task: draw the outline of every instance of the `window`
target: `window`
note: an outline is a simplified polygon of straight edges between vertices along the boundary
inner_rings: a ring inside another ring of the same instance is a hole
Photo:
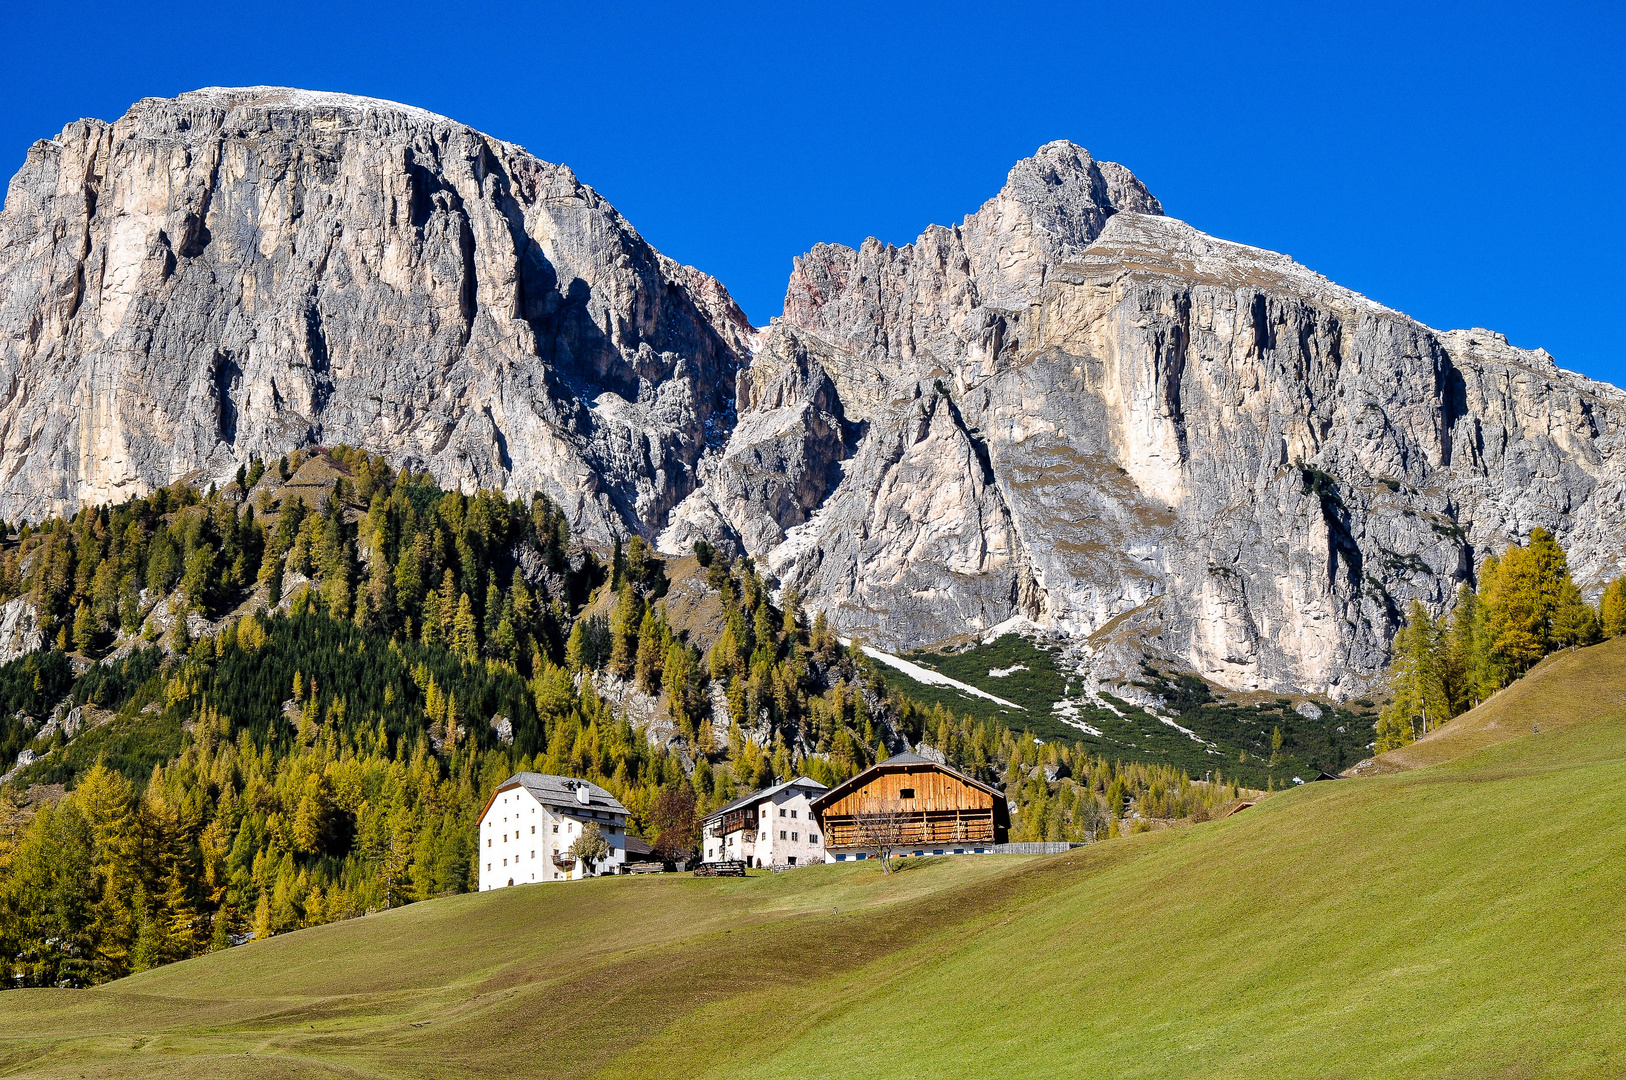
[[[533,824],[530,828],[531,834],[535,835],[535,827]]]
[[[505,857],[502,861],[502,864],[506,867],[508,861]]]
[[[559,830],[558,828],[558,824],[554,823],[552,827],[552,833],[557,834]]]
[[[779,817],[785,817],[787,812],[785,808],[779,808]]]
[[[815,833],[810,833],[808,838],[810,843],[815,843],[815,844],[819,842],[819,835]]]
[[[770,812],[768,808],[764,807],[761,812],[762,817],[766,818],[770,816]]]
[[[780,830],[780,839],[786,839],[787,835],[785,830]]]
[[[798,838],[798,835],[795,831],[790,834],[790,839],[795,842]]]
[[[760,840],[766,841],[768,838],[768,834],[766,831],[762,831],[760,835]]]
[[[915,789],[911,788],[902,788],[899,792],[899,799],[912,800],[915,798]]]
[[[487,866],[488,871],[492,869],[492,864],[488,861]]]
[[[530,857],[534,860],[536,856],[535,857],[535,852],[533,849],[530,853]]]
[[[798,816],[797,810],[793,809],[790,812],[790,817],[794,819]]]
[[[491,847],[492,843],[492,839],[488,837],[488,848]]]

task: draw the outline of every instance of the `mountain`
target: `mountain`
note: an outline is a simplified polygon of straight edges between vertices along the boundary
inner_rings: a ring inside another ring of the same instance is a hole
[[[717,281],[660,255],[571,171],[437,115],[372,99],[252,87],[140,101],[118,122],[80,121],[30,150],[0,217],[0,514],[29,517],[139,493],[180,477],[224,478],[249,459],[313,443],[351,442],[455,487],[547,492],[590,540],[640,533],[675,553],[701,539],[756,560],[844,631],[902,650],[1028,625],[1068,636],[1085,680],[1130,676],[1148,655],[1232,688],[1354,697],[1373,685],[1409,600],[1442,610],[1483,553],[1544,525],[1567,547],[1577,579],[1593,590],[1626,566],[1621,438],[1626,396],[1483,330],[1439,332],[1332,283],[1281,255],[1209,237],[1172,217],[1129,170],[1059,141],[1017,164],[995,198],[954,227],[931,227],[911,245],[820,245],[796,262],[782,318],[752,329]]]
[[[362,445],[453,486],[545,491],[567,507],[579,532],[606,541],[638,522],[658,520],[693,487],[695,464],[731,425],[732,389],[750,327],[720,284],[655,252],[617,212],[569,171],[441,116],[373,99],[272,88],[212,89],[137,103],[115,124],[85,119],[31,148],[0,213],[0,513],[33,519],[78,505],[132,497],[188,475],[224,479],[255,455],[271,459],[307,443]]]

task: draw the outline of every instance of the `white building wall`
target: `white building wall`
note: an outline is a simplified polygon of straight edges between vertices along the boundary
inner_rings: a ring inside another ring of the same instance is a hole
[[[810,811],[811,799],[821,792],[798,788],[792,788],[780,792],[770,801],[759,805],[758,855],[763,866],[780,865],[810,865],[824,862],[824,847],[819,825]],[[760,813],[768,810],[766,818]]]
[[[719,836],[709,828],[703,836],[702,860],[710,862],[743,858],[752,868],[779,865],[810,865],[825,861],[823,838],[818,824],[810,811],[810,801],[823,790],[792,787],[781,791],[755,805],[755,828],[738,830],[725,836]]]
[[[598,824],[611,850],[610,857],[596,865],[593,876],[618,873],[625,862],[626,815],[582,807],[578,810],[543,805],[523,785],[498,793],[480,824],[479,851],[479,891],[522,884],[582,879],[585,868],[578,862],[567,871],[554,863],[555,853],[565,854],[589,821]]]

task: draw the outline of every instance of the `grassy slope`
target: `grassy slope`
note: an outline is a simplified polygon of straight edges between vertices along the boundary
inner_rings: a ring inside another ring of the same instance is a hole
[[[1454,759],[1474,750],[1535,733],[1535,727],[1550,731],[1626,708],[1626,636],[1586,649],[1568,650],[1550,655],[1524,676],[1476,708],[1456,718],[1415,743],[1378,756],[1363,773],[1403,771]]]
[[[89,991],[17,991],[0,996],[0,1075],[117,1076],[183,1069],[192,1076],[517,1074],[746,1077],[865,1076],[988,1076],[1619,1076],[1626,1067],[1626,904],[1626,712],[1613,703],[1626,687],[1626,671],[1606,645],[1585,655],[1596,709],[1583,721],[1560,663],[1524,680],[1520,717],[1575,714],[1575,721],[1422,770],[1294,789],[1227,820],[1115,840],[1055,858],[924,860],[887,879],[866,866],[832,866],[737,882],[681,878],[616,880],[452,898],[247,946]]]

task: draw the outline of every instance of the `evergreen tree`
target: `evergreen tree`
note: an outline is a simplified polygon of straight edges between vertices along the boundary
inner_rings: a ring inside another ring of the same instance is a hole
[[[453,624],[450,643],[453,651],[471,664],[479,659],[478,625],[468,594],[464,592],[459,598]]]
[[[1602,595],[1600,605],[1600,631],[1603,636],[1610,639],[1626,634],[1626,577],[1617,578],[1606,587]]]
[[[1407,621],[1393,642],[1389,681],[1389,702],[1382,710],[1377,726],[1377,751],[1382,752],[1414,741],[1449,717],[1442,659],[1437,628],[1420,602],[1414,600],[1409,608]]]

